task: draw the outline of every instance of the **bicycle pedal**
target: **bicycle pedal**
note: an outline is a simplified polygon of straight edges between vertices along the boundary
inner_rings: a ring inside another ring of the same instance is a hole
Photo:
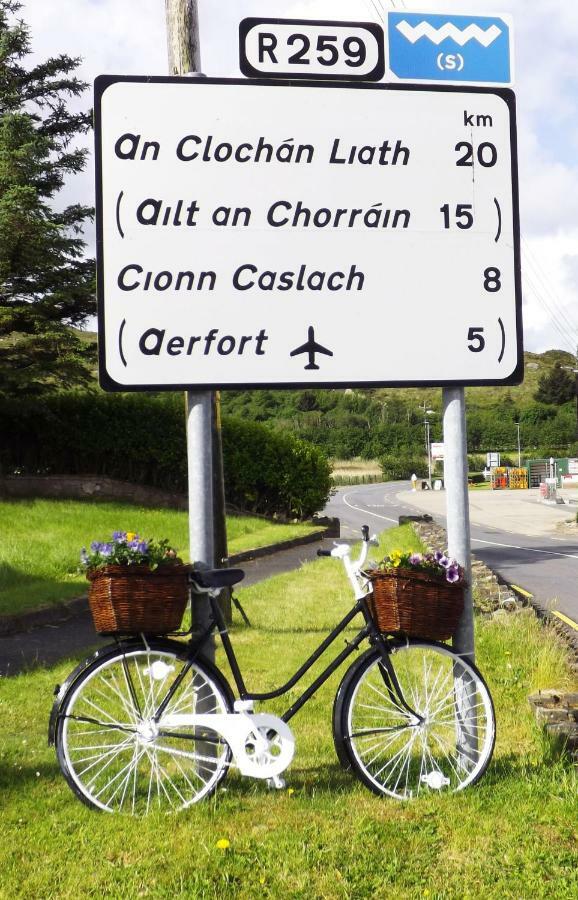
[[[272,776],[274,777],[267,778],[266,781],[267,788],[271,790],[283,790],[286,786],[286,780],[278,776]]]

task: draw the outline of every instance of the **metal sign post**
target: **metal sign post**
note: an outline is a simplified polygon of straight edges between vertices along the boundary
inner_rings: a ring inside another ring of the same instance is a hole
[[[456,633],[452,642],[455,649],[469,661],[474,663],[474,627],[471,579],[471,558],[469,514],[467,446],[465,410],[465,394],[463,388],[445,388],[443,394],[444,470],[446,497],[448,553],[451,558],[455,558],[464,569],[467,583],[464,600],[464,610]]]

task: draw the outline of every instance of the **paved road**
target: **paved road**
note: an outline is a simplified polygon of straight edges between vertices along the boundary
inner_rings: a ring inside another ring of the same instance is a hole
[[[474,495],[470,510],[472,547],[477,556],[506,579],[532,593],[541,604],[558,610],[578,625],[578,536],[556,533],[557,521],[573,516],[572,510],[549,507],[526,501],[525,506],[518,506],[523,500],[517,496],[508,498],[503,493],[484,497],[483,506]],[[444,494],[432,491],[430,495],[412,494],[406,482],[340,488],[326,507],[326,513],[341,518],[343,537],[357,536],[362,524],[368,523],[372,531],[382,531],[396,524],[400,515],[431,511],[436,521],[445,526]],[[500,521],[500,528],[488,525],[488,519]],[[491,504],[495,504],[495,516],[489,517]]]

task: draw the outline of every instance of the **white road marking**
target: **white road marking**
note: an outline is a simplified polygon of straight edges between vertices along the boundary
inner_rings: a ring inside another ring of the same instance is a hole
[[[578,559],[578,555],[574,554],[567,554],[554,551],[537,549],[535,548],[530,548],[517,545],[487,541],[472,537],[470,541],[493,546],[506,547],[513,549],[518,549],[534,553],[550,555],[574,559]]]
[[[347,497],[349,495],[343,495],[343,503],[350,508],[378,518],[392,522],[398,525],[398,521],[389,517],[378,514],[367,509],[358,507],[348,502]]]

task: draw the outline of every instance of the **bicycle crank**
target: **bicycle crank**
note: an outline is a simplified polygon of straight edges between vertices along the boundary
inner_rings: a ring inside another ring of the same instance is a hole
[[[243,711],[229,714],[169,714],[162,717],[158,724],[158,729],[165,732],[170,729],[192,728],[196,734],[204,731],[216,733],[230,746],[236,764],[243,775],[263,779],[274,778],[282,773],[290,764],[293,758],[295,747],[295,740],[290,728],[282,719],[267,713],[252,713]]]

